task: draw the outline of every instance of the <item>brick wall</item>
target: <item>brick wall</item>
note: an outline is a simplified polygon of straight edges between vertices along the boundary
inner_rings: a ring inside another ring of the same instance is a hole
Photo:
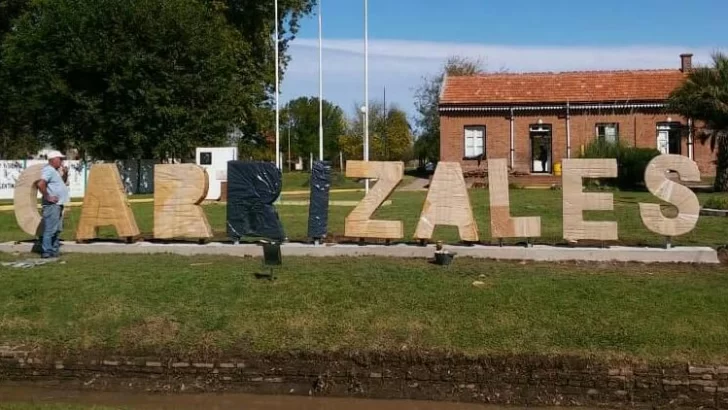
[[[478,168],[478,161],[464,160],[464,126],[486,126],[486,157],[491,158],[510,158],[510,123],[508,111],[471,114],[453,113],[441,113],[441,161],[460,161],[465,171]],[[596,123],[618,123],[620,139],[633,146],[657,148],[657,124],[671,117],[672,121],[687,124],[686,120],[678,116],[647,112],[631,114],[627,113],[603,114],[595,112],[572,113],[570,121],[572,159],[579,156],[581,146],[587,144],[595,135]],[[530,125],[537,124],[539,120],[552,126],[552,162],[556,163],[567,157],[566,137],[567,133],[567,120],[563,113],[546,112],[541,115],[531,112],[516,112],[514,123],[515,157],[514,171],[529,173],[531,153],[529,130]],[[714,155],[708,144],[702,144],[696,136],[694,140],[694,158],[704,176],[711,176],[715,174]],[[683,137],[681,151],[683,155],[688,155],[688,139]],[[479,168],[487,168],[484,161]]]
[[[495,404],[541,406],[548,405],[657,407],[676,408],[728,408],[728,367],[717,365],[696,366],[683,363],[658,365],[624,362],[603,362],[575,357],[509,356],[470,358],[454,355],[419,355],[412,352],[365,354],[302,354],[258,355],[194,360],[176,357],[125,357],[88,354],[81,357],[51,357],[0,345],[0,383],[36,383],[41,386],[51,383],[57,388],[138,392],[237,392],[395,399],[423,399]]]

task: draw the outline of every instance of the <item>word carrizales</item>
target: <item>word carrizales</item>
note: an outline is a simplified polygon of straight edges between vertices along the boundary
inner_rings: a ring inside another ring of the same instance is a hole
[[[210,238],[213,234],[201,205],[208,191],[206,170],[194,164],[165,165],[155,166],[154,219],[154,237],[162,239],[177,238]],[[618,240],[616,221],[584,221],[583,210],[613,210],[613,194],[583,192],[583,178],[612,178],[617,176],[617,159],[564,159],[563,164],[563,237],[568,240]],[[699,200],[691,190],[666,178],[668,171],[675,171],[682,181],[700,181],[700,173],[695,162],[686,157],[677,155],[661,155],[651,161],[645,173],[645,183],[650,192],[658,198],[675,206],[678,211],[677,217],[669,218],[662,213],[659,204],[639,204],[642,221],[648,229],[663,236],[678,236],[689,232],[696,226],[699,215]],[[457,226],[462,241],[476,242],[480,239],[460,163],[440,162],[433,177],[414,235],[415,239],[430,240],[437,225]],[[90,171],[88,185],[76,234],[77,241],[95,239],[99,226],[114,226],[119,237],[137,237],[140,233],[126,198],[117,167],[113,164],[95,164]],[[404,174],[404,164],[400,162],[348,161],[346,171],[347,177],[378,179],[377,183],[348,216],[345,223],[345,236],[358,238],[400,239],[404,237],[402,221],[378,220],[370,218],[397,186]],[[492,237],[499,238],[540,237],[541,223],[539,216],[515,217],[510,216],[507,163],[505,159],[489,159],[488,172]],[[27,234],[36,235],[41,219],[37,209],[37,182],[40,177],[41,165],[27,168],[17,181],[14,200],[16,217],[19,225]],[[228,207],[227,221],[240,217],[229,213],[231,209],[251,213],[256,211]],[[235,173],[228,174],[230,179],[245,177]],[[232,191],[228,196],[228,201],[235,201]],[[228,185],[234,185],[235,181],[229,180]]]

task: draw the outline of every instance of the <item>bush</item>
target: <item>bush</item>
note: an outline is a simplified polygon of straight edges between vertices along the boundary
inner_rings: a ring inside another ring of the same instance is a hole
[[[595,139],[586,147],[582,158],[616,158],[618,167],[618,177],[615,179],[608,179],[603,181],[604,184],[612,185],[617,187],[621,190],[627,190],[644,189],[644,174],[647,166],[652,159],[660,155],[659,151],[653,148],[641,148],[629,146],[619,143],[611,143],[599,139]]]
[[[721,196],[714,196],[707,199],[703,205],[703,208],[723,210],[728,210],[728,198]]]

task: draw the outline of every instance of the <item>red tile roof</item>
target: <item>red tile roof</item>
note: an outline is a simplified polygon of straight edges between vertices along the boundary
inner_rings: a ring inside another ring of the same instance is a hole
[[[687,74],[675,69],[669,70],[605,71],[549,73],[493,74],[447,77],[440,100],[441,104],[490,104],[494,105],[509,104],[569,102],[576,103],[585,102],[664,101],[674,89],[683,82]]]

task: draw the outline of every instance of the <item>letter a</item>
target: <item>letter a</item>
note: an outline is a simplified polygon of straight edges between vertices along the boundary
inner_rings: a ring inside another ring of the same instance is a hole
[[[453,225],[458,227],[460,240],[470,242],[477,242],[479,238],[477,225],[474,218],[462,170],[460,164],[456,162],[439,162],[431,183],[415,234],[415,239],[427,240],[431,239],[435,226],[440,225]]]
[[[700,205],[697,197],[693,191],[668,179],[666,174],[669,170],[677,172],[681,181],[700,182],[700,172],[696,163],[687,157],[679,155],[661,155],[654,158],[648,165],[645,172],[645,183],[649,191],[657,197],[674,205],[679,210],[676,218],[668,218],[663,215],[659,204],[639,203],[640,215],[645,226],[650,230],[663,236],[677,236],[685,234],[694,229],[699,219]]]
[[[511,238],[522,237],[531,238],[540,237],[541,233],[541,221],[540,217],[522,217],[514,218],[510,216],[509,192],[508,183],[507,159],[488,159],[488,174],[490,201],[491,229],[491,236],[495,238]]]
[[[200,203],[206,198],[208,190],[208,177],[205,169],[195,164],[157,164],[154,170],[154,237],[161,239],[184,238],[209,238],[214,235]]]
[[[132,238],[140,235],[134,216],[127,200],[117,166],[113,164],[94,164],[89,171],[88,181],[80,218],[76,234],[77,241],[91,240],[98,236],[98,228],[104,226],[115,226],[118,237]]]
[[[402,179],[404,171],[404,162],[352,161],[346,161],[346,176],[354,178],[368,178],[379,179],[364,198],[347,217],[345,221],[345,236],[355,238],[367,238],[400,239],[404,237],[402,221],[371,220],[370,218],[376,210],[387,198]]]
[[[42,170],[46,164],[36,164],[24,170],[20,175],[16,183],[14,193],[14,210],[17,222],[20,228],[29,235],[38,236],[38,232],[41,222],[41,216],[38,211],[37,202],[38,202],[37,195],[37,183],[41,178]]]

